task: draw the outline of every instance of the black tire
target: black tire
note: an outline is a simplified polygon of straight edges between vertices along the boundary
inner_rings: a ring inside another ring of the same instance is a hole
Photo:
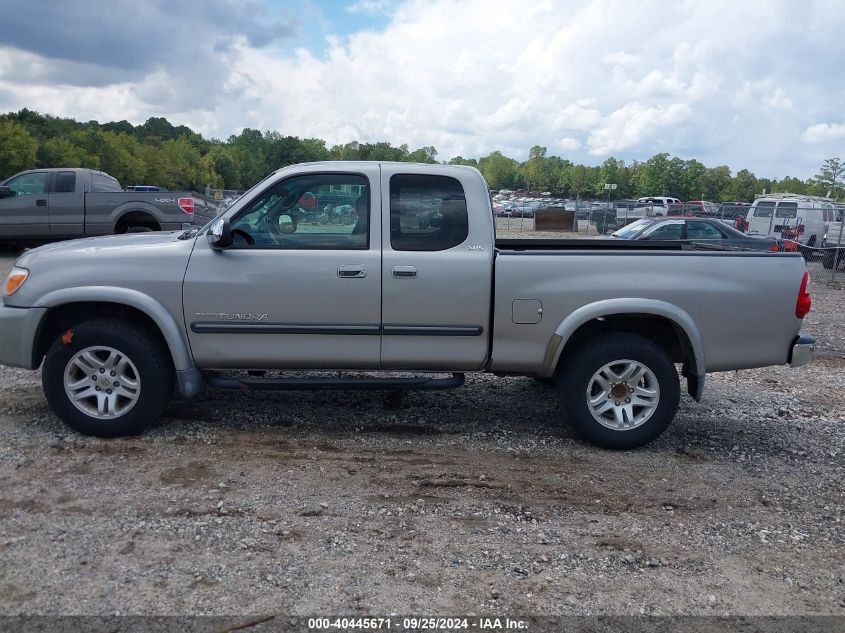
[[[132,225],[127,227],[125,233],[140,233],[151,232],[154,230],[152,227],[145,225]]]
[[[117,437],[138,434],[161,418],[172,394],[174,379],[174,372],[170,355],[162,343],[139,326],[115,319],[97,319],[82,323],[70,329],[71,337],[59,336],[53,343],[45,358],[42,370],[42,385],[48,402],[58,417],[70,427],[83,434],[101,437]],[[76,407],[68,396],[64,384],[65,372],[71,359],[84,350],[95,346],[105,346],[115,350],[129,359],[137,371],[140,387],[135,404],[119,417],[104,419],[88,414]]]
[[[569,355],[557,376],[558,395],[565,417],[579,434],[589,441],[601,447],[612,449],[629,449],[643,446],[661,435],[672,421],[676,413],[680,398],[680,386],[678,374],[669,356],[656,344],[637,335],[624,333],[606,334],[582,344]],[[646,367],[652,372],[660,392],[657,404],[650,417],[638,426],[624,430],[615,430],[601,424],[593,417],[587,401],[587,390],[595,373],[608,364],[622,359],[633,361]]]

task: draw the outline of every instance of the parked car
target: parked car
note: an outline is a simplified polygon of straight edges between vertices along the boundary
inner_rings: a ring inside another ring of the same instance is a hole
[[[743,224],[747,215],[749,209],[751,205],[745,202],[727,202],[720,204],[717,213],[719,220],[739,230],[744,232]]]
[[[565,203],[564,207],[566,210],[575,211],[576,214],[576,218],[580,220],[589,218],[590,212],[590,203],[580,200],[573,200]]]
[[[686,240],[731,249],[742,249],[773,252],[781,251],[781,245],[775,239],[750,237],[716,219],[667,217],[665,218],[647,218],[639,220],[613,233],[611,237],[634,240]]]
[[[131,232],[183,229],[197,223],[202,224],[216,215],[216,207],[192,192],[146,192],[124,191],[116,179],[101,171],[79,168],[30,169],[19,173],[0,183],[0,240],[9,241],[48,240]]]
[[[476,169],[460,166],[365,162],[317,162],[286,167],[269,176],[210,224],[181,232],[99,237],[36,248],[19,257],[8,277],[0,310],[0,363],[41,371],[46,401],[63,421],[79,432],[108,437],[139,433],[163,415],[175,383],[184,398],[196,397],[205,390],[398,389],[447,389],[463,384],[465,371],[553,378],[562,404],[560,417],[597,445],[619,449],[637,447],[659,436],[674,418],[680,399],[679,364],[692,398],[701,399],[707,372],[810,362],[814,341],[799,332],[810,305],[806,265],[799,255],[709,251],[694,244],[621,240],[496,240],[487,183]],[[345,185],[360,186],[362,209],[353,225],[334,224],[318,232],[290,223],[300,197]],[[263,370],[348,370],[375,371],[375,376],[305,376],[253,375]],[[444,372],[446,377],[395,376],[397,372]],[[426,209],[432,221],[420,223],[417,210]]]
[[[685,202],[668,204],[666,216],[703,217],[715,217],[718,213],[719,206],[714,203],[708,201],[694,200]]]

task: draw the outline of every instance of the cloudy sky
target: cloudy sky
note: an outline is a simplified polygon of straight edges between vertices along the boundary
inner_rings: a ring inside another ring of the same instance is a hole
[[[456,155],[475,158],[495,148],[520,159],[536,144],[577,162],[597,164],[609,156],[641,160],[661,151],[738,169],[746,166],[762,177],[813,176],[824,157],[845,156],[845,11],[840,0],[237,0],[39,0],[5,0],[0,30],[0,112],[25,108],[85,120],[142,122],[153,115],[221,139],[246,127],[325,139],[329,145],[355,140],[434,145],[443,161]]]

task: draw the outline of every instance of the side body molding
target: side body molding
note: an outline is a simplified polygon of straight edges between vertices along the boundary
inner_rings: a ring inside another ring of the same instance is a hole
[[[706,369],[703,344],[700,333],[695,323],[688,313],[677,306],[664,301],[641,298],[618,298],[598,301],[581,307],[569,314],[557,327],[548,345],[544,358],[542,375],[549,377],[554,373],[564,347],[574,332],[582,325],[596,318],[617,314],[646,314],[663,317],[673,322],[687,335],[694,356],[693,367],[699,383],[696,388],[699,398],[702,391]]]
[[[51,308],[70,303],[87,302],[103,302],[127,305],[142,312],[152,319],[162,333],[173,360],[180,392],[184,397],[193,397],[200,392],[202,385],[201,374],[194,364],[185,334],[169,311],[157,300],[139,291],[125,288],[105,286],[86,286],[59,289],[48,293],[39,299],[35,307]]]

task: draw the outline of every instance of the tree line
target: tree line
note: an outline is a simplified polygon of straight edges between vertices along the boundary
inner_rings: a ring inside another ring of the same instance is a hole
[[[352,142],[327,148],[326,141],[248,128],[226,140],[206,139],[186,126],[174,126],[163,117],[153,117],[137,127],[126,121],[100,123],[96,121],[80,122],[23,109],[17,112],[0,115],[0,180],[22,170],[40,167],[87,167],[108,172],[124,185],[151,184],[173,189],[203,190],[207,187],[245,190],[275,169],[294,163],[325,160],[381,160],[437,163],[438,151],[431,145],[412,150],[405,144],[396,147],[387,142],[369,143]],[[564,157],[549,155],[546,147],[536,146],[530,149],[528,160],[521,162],[495,151],[479,159],[457,156],[446,162],[478,167],[492,189],[524,189],[550,192],[563,197],[603,197],[605,182],[619,185],[613,198],[633,198],[650,195],[666,195],[684,200],[749,201],[762,191],[845,197],[842,182],[845,166],[837,157],[826,160],[815,177],[804,180],[788,176],[781,179],[760,178],[745,168],[734,174],[727,165],[708,167],[694,159],[686,160],[661,152],[644,161],[627,162],[611,157],[598,166],[577,165]]]

